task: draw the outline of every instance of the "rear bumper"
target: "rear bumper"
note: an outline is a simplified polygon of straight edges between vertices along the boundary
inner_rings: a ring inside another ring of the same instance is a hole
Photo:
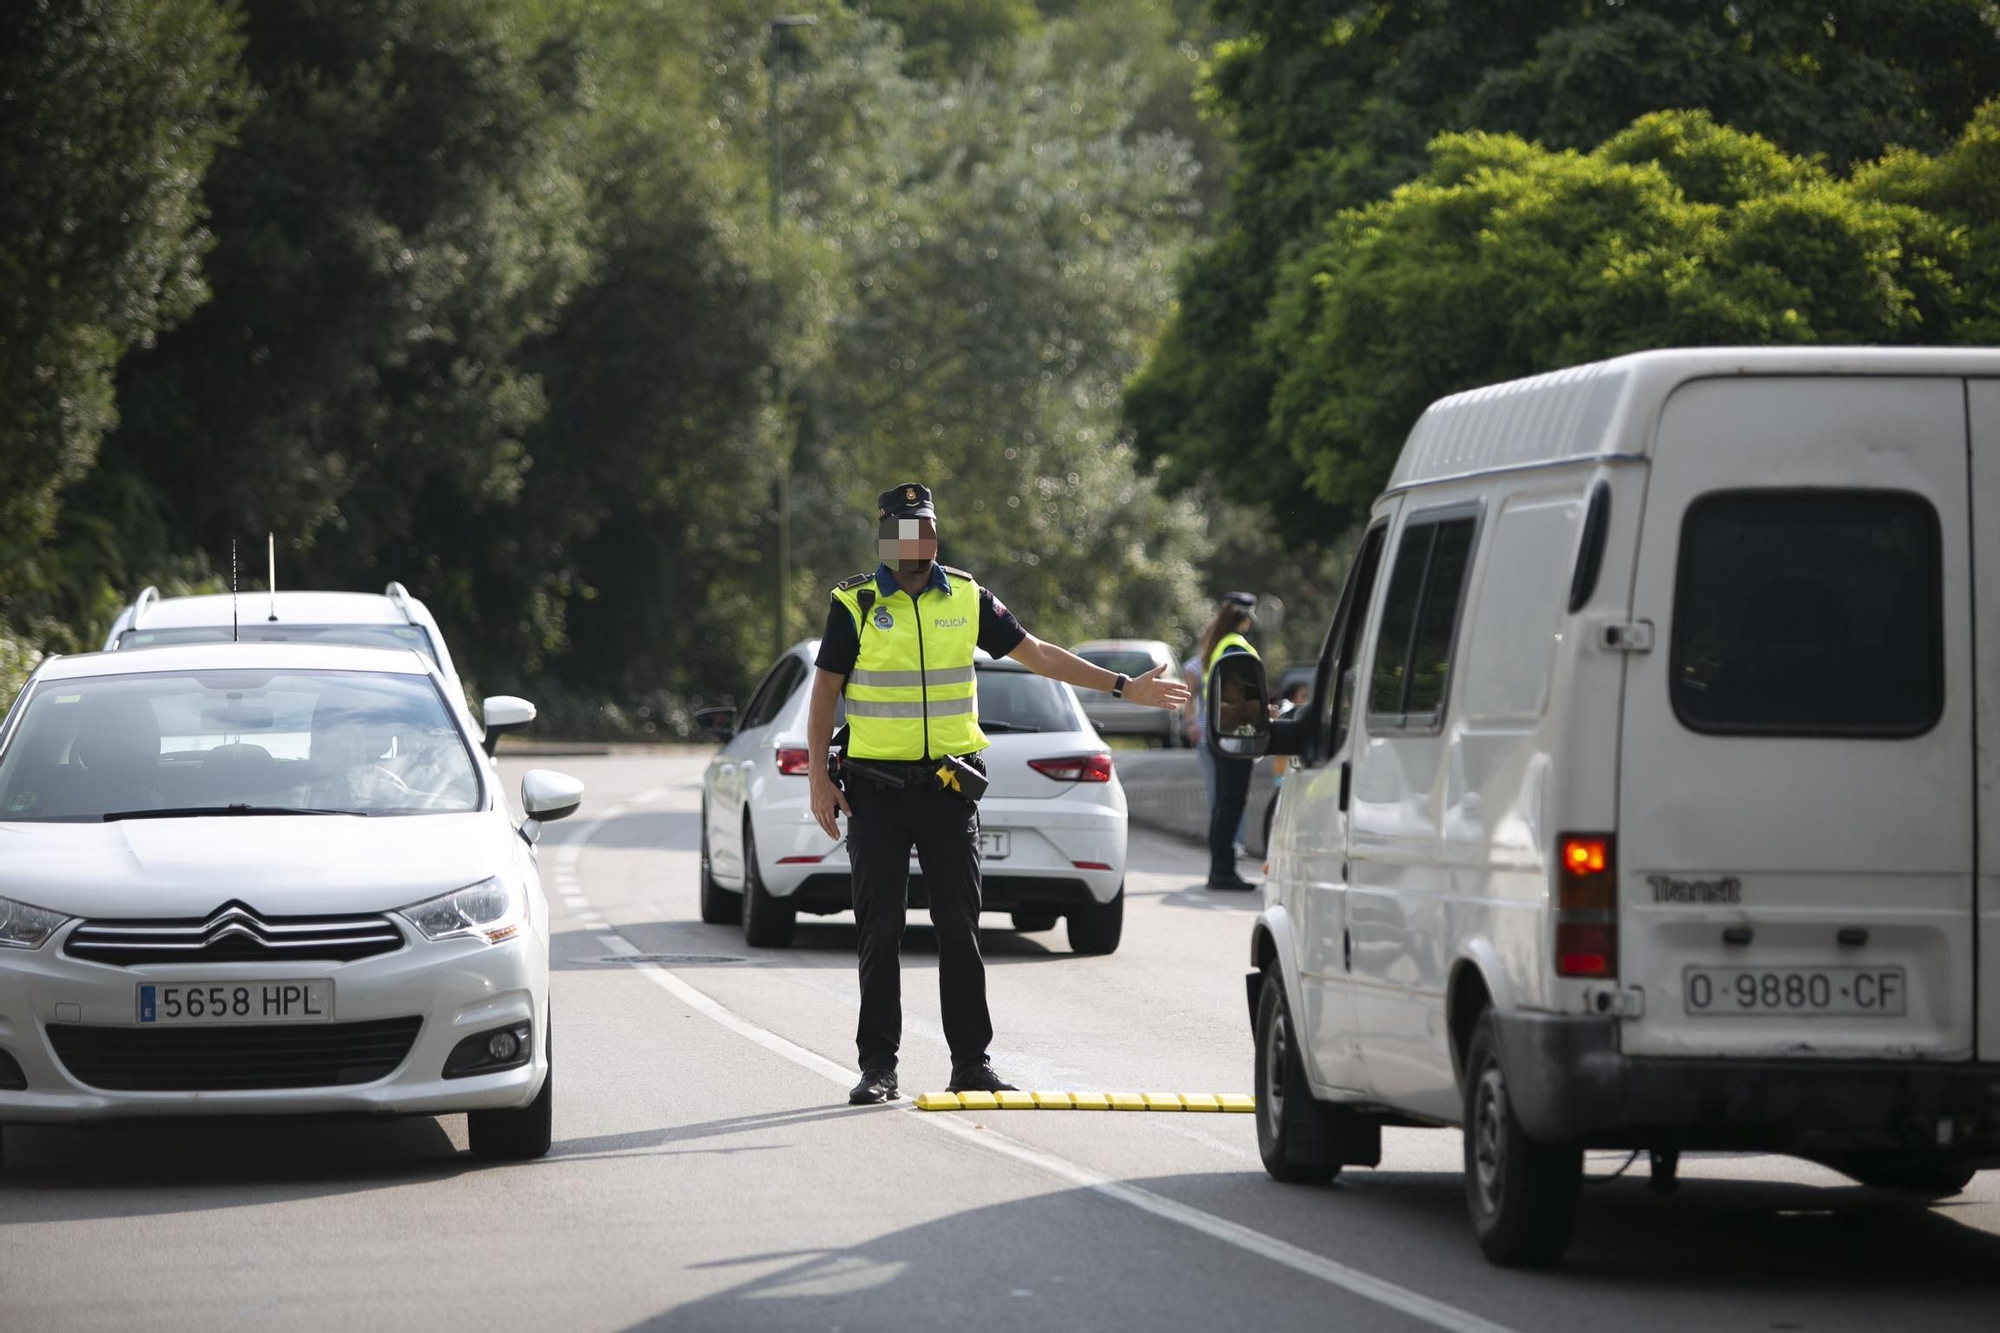
[[[1678,1147],[1816,1154],[1867,1151],[1922,1152],[1969,1158],[2000,1157],[2000,1065],[1903,1061],[1830,1061],[1629,1057],[1619,1052],[1617,1020],[1516,1013],[1497,1016],[1506,1073],[1515,1111],[1530,1134],[1545,1141],[1578,1140],[1600,1147]]]

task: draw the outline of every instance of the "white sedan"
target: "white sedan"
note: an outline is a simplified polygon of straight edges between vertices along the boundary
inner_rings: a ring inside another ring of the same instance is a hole
[[[1122,932],[1128,808],[1109,750],[1086,718],[1069,686],[981,653],[976,656],[978,717],[992,745],[982,753],[991,786],[979,804],[984,910],[1009,912],[1018,930],[1047,930],[1064,918],[1071,948],[1081,954],[1108,954],[1117,948]],[[771,667],[741,710],[711,710],[724,744],[704,773],[700,908],[704,922],[727,924],[740,920],[751,945],[781,947],[790,944],[799,912],[823,915],[852,910],[852,892],[845,843],[831,844],[810,813],[805,726],[817,639],[794,646]],[[918,908],[927,904],[920,867],[912,857],[910,903]]]
[[[0,725],[0,1123],[64,1123],[156,1116],[467,1113],[472,1150],[485,1157],[535,1158],[549,1149],[553,1090],[548,995],[548,915],[532,845],[541,823],[575,811],[582,785],[542,769],[525,775],[518,824],[477,754],[470,720],[432,662],[411,651],[287,644],[214,644],[54,658],[40,665]]]

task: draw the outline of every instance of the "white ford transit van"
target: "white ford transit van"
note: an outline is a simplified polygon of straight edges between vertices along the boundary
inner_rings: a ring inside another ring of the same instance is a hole
[[[1449,397],[1420,418],[1373,513],[1319,661],[1312,706],[1270,722],[1261,663],[1227,656],[1210,679],[1211,746],[1224,755],[1295,754],[1277,813],[1250,977],[1262,1159],[1279,1180],[1327,1180],[1345,1165],[1375,1165],[1382,1125],[1462,1125],[1472,1223],[1492,1260],[1549,1264],[1566,1248],[1586,1148],[1648,1150],[1663,1189],[1682,1149],[1774,1150],[1816,1159],[1866,1183],[1949,1194],[2000,1159],[2000,350],[1693,349],[1645,353]]]

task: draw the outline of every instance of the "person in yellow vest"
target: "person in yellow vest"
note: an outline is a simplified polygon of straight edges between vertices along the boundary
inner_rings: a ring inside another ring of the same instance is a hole
[[[1254,760],[1215,756],[1209,827],[1210,865],[1206,887],[1211,890],[1248,891],[1257,886],[1241,877],[1236,865],[1236,847],[1248,797]],[[1238,651],[1258,655],[1242,631],[1248,628],[1255,609],[1255,596],[1245,592],[1228,592],[1202,637],[1198,654],[1202,667],[1202,697],[1206,700],[1208,677],[1217,659]],[[1220,725],[1217,718],[1207,718],[1207,726],[1212,729]]]
[[[858,942],[861,1002],[856,1041],[861,1078],[848,1099],[858,1105],[897,1098],[901,1022],[899,952],[905,924],[909,859],[913,846],[923,872],[937,944],[942,1019],[951,1057],[950,1090],[1010,1091],[987,1059],[992,1033],[977,928],[982,904],[976,795],[984,788],[974,666],[975,649],[1016,660],[1038,674],[1160,708],[1174,709],[1188,699],[1187,687],[1153,672],[1129,679],[1029,635],[1003,603],[966,572],[937,563],[938,534],[931,492],[913,481],[878,496],[878,567],[834,587],[818,654],[808,717],[808,761],[812,811],[823,832],[838,841],[838,816],[845,814]],[[827,767],[836,703],[844,694],[848,724],[839,785]]]

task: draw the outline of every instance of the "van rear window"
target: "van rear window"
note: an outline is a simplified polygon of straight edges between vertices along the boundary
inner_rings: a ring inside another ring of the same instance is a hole
[[[1938,516],[1925,498],[1904,492],[1816,491],[1742,491],[1709,495],[1692,504],[1683,522],[1669,690],[1683,724],[1703,732],[1897,737],[1920,734],[1937,723],[1943,703],[1940,547]]]

